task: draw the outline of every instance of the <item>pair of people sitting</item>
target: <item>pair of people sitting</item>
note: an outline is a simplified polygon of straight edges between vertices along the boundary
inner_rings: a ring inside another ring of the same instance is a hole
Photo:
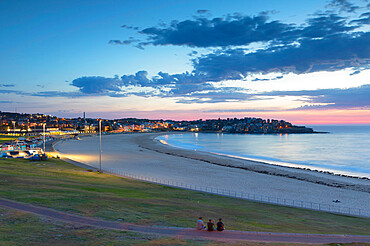
[[[206,229],[207,227],[207,231],[214,231],[215,224],[213,220],[211,219],[209,219],[209,223],[208,221],[207,226],[205,226],[201,216],[198,220],[197,223],[197,229],[199,230]],[[216,225],[216,229],[217,231],[221,231],[225,230],[224,223],[223,223],[221,218],[219,218],[219,220]]]

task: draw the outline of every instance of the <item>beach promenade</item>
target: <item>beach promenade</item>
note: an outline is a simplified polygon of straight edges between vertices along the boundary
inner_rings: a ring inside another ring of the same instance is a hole
[[[159,134],[126,134],[124,135],[109,135],[103,136],[103,169],[113,169],[139,176],[162,180],[170,180],[182,183],[200,186],[255,194],[283,199],[291,199],[324,204],[338,205],[332,201],[340,200],[340,206],[370,210],[370,181],[366,180],[339,176],[299,169],[277,166],[202,152],[180,149],[162,144],[153,139]],[[99,167],[99,139],[95,137],[87,137],[80,140],[68,140],[57,143],[54,148],[67,158],[95,167]]]

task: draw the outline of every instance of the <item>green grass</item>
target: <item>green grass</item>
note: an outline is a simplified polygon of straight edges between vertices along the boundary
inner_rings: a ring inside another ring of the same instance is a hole
[[[8,209],[0,209],[0,245],[4,246],[23,245],[66,245],[70,246],[79,245],[131,245],[161,245],[165,246],[184,245],[207,246],[222,245],[245,246],[266,246],[268,245],[283,246],[287,245],[292,246],[301,246],[306,244],[290,243],[275,243],[241,242],[215,242],[207,240],[196,239],[190,240],[180,239],[182,238],[160,237],[154,235],[120,231],[97,229],[88,226],[80,225],[75,225],[52,220],[45,217],[41,217],[31,214]],[[329,244],[334,246],[341,245],[366,245],[364,244]]]
[[[9,245],[83,245],[206,245],[210,242],[206,240],[198,240],[200,241],[178,239],[174,238],[160,237],[153,235],[111,230],[96,229],[88,226],[80,225],[75,225],[51,220],[45,217],[41,217],[23,212],[6,209],[0,209],[0,243],[2,246]]]
[[[155,235],[111,230],[98,229],[88,226],[71,224],[52,220],[46,217],[42,217],[27,213],[14,210],[0,208],[0,245],[4,246],[23,245],[67,245],[71,246],[78,245],[100,245],[157,245],[169,246],[180,245],[211,246],[218,245],[249,246],[264,246],[268,245],[281,246],[301,246],[306,244],[290,243],[236,242],[215,242],[207,240],[196,239],[188,240],[170,237],[160,237]],[[338,245],[350,245],[357,246],[370,245],[361,243],[341,244],[334,243],[329,245],[337,246]]]
[[[0,135],[0,144],[5,142],[9,142],[17,139],[20,137],[12,136],[8,136]]]
[[[57,159],[51,159],[45,162],[30,162],[26,160],[14,159],[0,159],[0,197],[52,208],[81,215],[95,217],[115,221],[120,218],[125,222],[140,224],[185,227],[194,227],[197,217],[203,216],[205,220],[209,218],[215,219],[222,217],[227,229],[240,230],[281,232],[308,233],[357,234],[369,235],[370,219],[339,215],[315,211],[265,204],[191,191],[178,189],[131,180],[94,172],[90,172]]]

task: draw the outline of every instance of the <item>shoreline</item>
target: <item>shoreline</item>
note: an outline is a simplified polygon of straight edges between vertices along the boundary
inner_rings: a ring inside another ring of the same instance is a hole
[[[335,173],[327,171],[322,171],[305,168],[278,165],[260,161],[253,160],[236,156],[232,156],[218,153],[195,150],[191,150],[177,147],[167,144],[161,143],[161,141],[155,138],[161,136],[171,134],[171,135],[179,133],[155,133],[155,135],[150,137],[154,145],[146,143],[148,141],[142,141],[138,146],[145,149],[155,151],[160,153],[185,158],[206,162],[215,165],[231,168],[235,168],[258,173],[282,177],[324,185],[332,187],[348,189],[369,193],[370,193],[370,183],[367,185],[360,185],[362,184],[354,185],[351,181],[343,182],[337,178],[343,179],[364,180],[370,181],[370,179],[366,177],[360,177]],[[218,157],[230,159],[229,164],[216,159]],[[240,162],[244,162],[248,165],[241,165]],[[214,154],[216,158],[212,157]]]
[[[192,151],[202,152],[215,155],[227,157],[253,162],[256,164],[261,164],[274,166],[284,168],[290,168],[309,171],[314,172],[323,173],[335,176],[339,176],[344,177],[358,179],[370,180],[370,178],[364,176],[356,175],[356,173],[346,175],[346,171],[335,170],[318,167],[311,167],[306,164],[299,164],[287,162],[280,160],[265,160],[262,158],[257,158],[240,156],[231,154],[200,150],[184,148],[180,146],[176,146],[169,143],[164,140],[156,139],[164,135],[187,134],[191,133],[180,133],[170,132],[172,133],[160,134],[152,140],[163,145],[169,146],[174,148]],[[212,133],[211,131],[206,133]],[[225,133],[228,134],[230,133]],[[352,172],[347,172],[348,173]]]
[[[108,135],[102,137],[103,169],[117,171],[139,177],[148,177],[153,180],[165,180],[174,183],[181,183],[201,187],[210,187],[220,190],[248,193],[252,195],[274,198],[284,202],[284,199],[337,206],[354,209],[362,209],[370,212],[370,206],[368,202],[370,198],[370,182],[367,180],[340,176],[294,168],[282,167],[198,151],[181,149],[162,144],[154,140],[158,136],[170,133],[143,133]],[[54,147],[62,156],[95,168],[99,168],[99,137],[81,137],[81,140],[71,140],[58,142]],[[340,203],[334,203],[338,199]]]

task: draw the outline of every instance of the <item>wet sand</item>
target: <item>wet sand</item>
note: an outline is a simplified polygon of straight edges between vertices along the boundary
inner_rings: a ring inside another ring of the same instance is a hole
[[[160,134],[149,134],[104,135],[102,139],[103,151],[102,163],[104,168],[114,168],[132,174],[161,179],[174,181],[196,185],[256,194],[284,199],[290,199],[364,209],[370,210],[370,180],[360,179],[340,176],[289,167],[283,167],[241,159],[197,151],[181,149],[159,143],[159,141],[153,139]],[[55,149],[69,158],[94,167],[99,167],[99,137],[86,137],[79,140],[70,140],[57,143]],[[339,204],[333,203],[333,200],[340,200]]]

